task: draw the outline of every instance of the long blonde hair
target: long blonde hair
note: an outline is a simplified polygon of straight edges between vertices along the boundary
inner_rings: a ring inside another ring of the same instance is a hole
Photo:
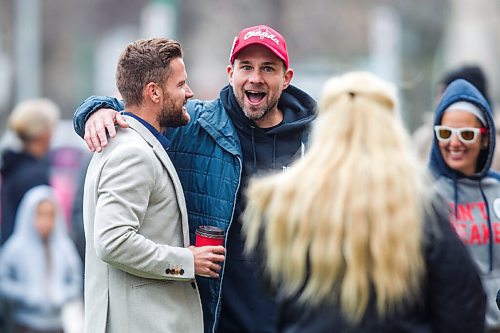
[[[409,147],[409,138],[396,112],[396,88],[368,72],[353,72],[330,80],[325,86],[320,105],[320,113],[312,131],[310,150],[285,173],[252,180],[247,191],[248,203],[245,215],[246,251],[253,251],[259,242],[264,248],[266,267],[272,280],[288,297],[300,293],[299,301],[313,305],[330,301],[338,301],[344,314],[355,322],[361,319],[367,308],[371,292],[375,292],[377,312],[382,315],[418,298],[424,269],[422,250],[423,234],[422,210],[424,189],[421,183],[423,176],[415,155]]]

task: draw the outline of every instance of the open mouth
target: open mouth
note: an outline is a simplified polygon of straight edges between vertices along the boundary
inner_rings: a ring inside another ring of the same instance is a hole
[[[265,98],[266,94],[267,93],[257,91],[247,90],[245,92],[247,98],[251,104],[258,104]]]

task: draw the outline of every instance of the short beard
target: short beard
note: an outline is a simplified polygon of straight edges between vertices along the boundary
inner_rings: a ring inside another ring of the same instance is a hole
[[[162,112],[162,113],[159,117],[158,121],[161,128],[172,128],[184,126],[188,124],[189,122],[189,118],[185,116],[183,108],[179,111],[173,112],[172,111],[168,112]]]
[[[257,113],[248,112],[245,108],[242,108],[243,111],[246,117],[247,118],[254,121],[259,120],[263,118],[268,114],[271,109],[267,107],[266,108]]]
[[[250,107],[250,113],[247,107],[246,109],[243,101],[236,97],[237,102],[244,114],[246,118],[253,121],[257,121],[262,119],[266,117],[274,107],[278,104],[278,100],[275,101],[272,105],[268,105],[264,108],[258,112],[251,112],[251,111],[253,107]]]

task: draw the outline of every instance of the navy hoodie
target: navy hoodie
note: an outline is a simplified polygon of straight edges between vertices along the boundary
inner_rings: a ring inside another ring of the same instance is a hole
[[[459,101],[465,101],[476,105],[484,114],[489,142],[487,147],[480,152],[477,163],[476,172],[470,177],[448,167],[440,151],[437,138],[434,136],[429,164],[430,169],[435,179],[436,190],[446,199],[451,209],[450,221],[466,246],[477,265],[487,297],[486,328],[491,329],[500,329],[500,313],[496,305],[495,300],[497,291],[500,287],[500,183],[498,174],[490,170],[495,148],[495,127],[492,111],[488,103],[478,90],[470,83],[460,78],[452,82],[445,91],[435,113],[434,125],[439,125],[446,109],[452,104]]]
[[[12,233],[17,209],[25,193],[30,189],[38,185],[49,185],[49,162],[48,158],[39,159],[25,152],[15,152],[11,150],[6,150],[2,157],[2,165],[0,172],[2,177],[1,196],[1,244],[3,244]]]
[[[270,295],[266,294],[260,281],[261,273],[253,258],[249,258],[243,254],[244,241],[241,232],[241,215],[245,206],[244,194],[248,180],[252,176],[274,170],[285,171],[294,160],[301,157],[304,152],[310,125],[316,117],[316,103],[308,94],[293,86],[289,86],[282,94],[278,103],[278,108],[283,112],[284,118],[281,124],[274,127],[265,129],[260,128],[251,120],[246,117],[236,101],[232,87],[228,85],[221,90],[220,98],[224,107],[237,131],[243,155],[243,166],[240,189],[237,198],[233,220],[227,236],[227,246],[224,276],[222,291],[222,302],[221,315],[218,332],[274,332],[276,328],[276,306]]]

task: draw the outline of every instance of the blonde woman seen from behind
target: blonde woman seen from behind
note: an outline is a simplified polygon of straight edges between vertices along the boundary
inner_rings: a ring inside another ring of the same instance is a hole
[[[396,90],[392,85],[369,73],[353,72],[331,80],[325,86],[320,105],[320,114],[312,133],[310,151],[285,173],[254,180],[250,184],[244,229],[247,235],[246,248],[248,252],[255,249],[275,290],[279,304],[278,332],[431,332],[483,332],[485,298],[475,267],[441,210],[439,198],[429,195],[425,174],[421,171],[407,134],[396,112]]]

